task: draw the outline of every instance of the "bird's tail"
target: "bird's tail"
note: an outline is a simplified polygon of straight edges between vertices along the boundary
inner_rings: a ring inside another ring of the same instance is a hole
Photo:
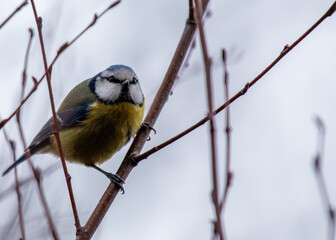
[[[18,165],[23,162],[27,159],[25,154],[24,154],[11,165],[2,173],[2,176],[4,176],[14,168]]]

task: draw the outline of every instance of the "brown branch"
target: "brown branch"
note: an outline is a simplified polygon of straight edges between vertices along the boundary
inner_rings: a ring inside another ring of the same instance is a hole
[[[174,55],[166,74],[144,121],[150,126],[154,126],[155,123],[163,107],[167,101],[171,90],[189,47],[192,41],[196,28],[192,12],[188,18],[183,32],[181,38]],[[83,228],[84,232],[82,235],[77,237],[77,240],[82,240],[91,238],[101,222],[119,191],[119,188],[115,187],[113,183],[111,183],[106,190],[92,214]],[[147,127],[138,132],[123,161],[117,172],[118,175],[125,180],[137,163],[133,158],[138,154],[139,154],[145,143],[150,131]],[[193,7],[190,5],[190,11],[193,11]]]
[[[21,199],[20,185],[18,179],[17,173],[17,169],[15,167],[14,171],[15,183],[15,189],[17,194],[18,202],[19,216],[20,228],[23,240],[24,239],[26,239],[25,232],[23,215]],[[33,33],[31,29],[29,29],[30,35],[26,52],[25,57],[23,74],[22,75],[22,85],[21,98],[22,98],[24,90],[24,88],[26,80],[26,68],[28,63],[29,49],[30,49],[33,36]],[[16,158],[15,151],[15,143],[11,140],[8,137],[5,130],[4,129],[4,134],[5,138],[9,145],[11,149],[14,162],[15,162]],[[18,111],[16,116],[18,124],[20,124],[20,111]],[[23,133],[21,128],[19,128],[20,130],[20,135],[22,139],[23,137]],[[33,166],[31,162],[29,162],[31,166],[33,170]]]
[[[17,170],[15,167],[14,171],[15,185],[14,187],[16,192],[18,204],[18,211],[20,228],[22,239],[25,240],[26,238],[24,222],[22,204],[22,195],[20,190],[20,186],[18,178]],[[5,139],[9,146],[10,147],[13,159],[14,163],[16,159],[15,148],[15,142],[9,139],[9,138],[5,130],[3,131]]]
[[[224,194],[222,200],[220,204],[220,210],[222,211],[225,205],[228,193],[229,188],[231,184],[232,177],[233,175],[230,169],[231,146],[231,136],[230,115],[230,108],[229,105],[226,109],[226,118],[225,122],[226,128],[225,127],[226,137],[226,166],[225,171],[226,181],[224,189]],[[228,76],[226,52],[224,48],[222,51],[222,58],[224,74],[224,83],[225,101],[227,102],[229,99],[229,88],[228,84],[229,78]]]
[[[14,110],[10,116],[0,122],[0,129],[4,126],[5,126],[8,121],[18,112],[23,105],[31,96],[37,89],[39,85],[47,74],[51,74],[52,68],[54,64],[62,53],[76,41],[90,28],[96,23],[98,19],[102,17],[106,12],[115,6],[120,3],[121,0],[118,0],[113,3],[106,8],[101,14],[94,14],[94,18],[85,29],[78,34],[74,39],[69,42],[65,42],[58,50],[56,55],[47,69],[44,73],[40,78],[41,79],[37,80],[34,78],[33,79],[35,83],[35,84],[31,90],[27,95],[21,102],[19,106]]]
[[[318,130],[318,134],[317,151],[314,161],[314,168],[318,185],[318,186],[322,200],[322,202],[325,207],[327,211],[327,215],[329,223],[329,238],[327,239],[334,240],[335,236],[335,225],[336,221],[335,216],[335,210],[332,205],[329,196],[324,176],[321,167],[322,169],[322,161],[324,153],[325,143],[325,126],[321,118],[317,116],[316,119],[316,125]]]
[[[56,140],[59,152],[64,173],[66,180],[69,195],[73,212],[76,227],[76,231],[79,231],[81,227],[78,215],[71,183],[71,178],[68,172],[66,165],[58,129],[58,125],[55,106],[54,102],[52,89],[51,82],[51,76],[50,72],[46,75],[50,102],[52,112],[53,122],[51,127]],[[48,72],[48,66],[47,59],[45,51],[44,42],[42,32],[42,18],[38,16],[34,1],[35,0],[31,0],[31,3],[35,19],[37,26],[39,36],[39,40],[42,54],[45,71]],[[51,220],[51,216],[48,216],[50,226],[52,230],[54,239],[58,239],[55,228]]]
[[[28,61],[29,54],[34,33],[32,28],[29,28],[28,30],[30,34],[30,38],[29,39],[27,48],[24,63],[24,69],[22,73],[22,83],[21,96],[20,101],[22,101],[24,97],[24,93],[26,84],[26,73],[27,69]],[[18,114],[21,112],[19,111],[16,113]]]
[[[41,179],[40,172],[34,168],[30,158],[30,152],[26,150],[25,154],[29,164],[31,168],[37,184],[39,194],[49,226],[49,227],[54,238],[56,240],[58,239],[56,231],[53,223],[52,220],[50,212],[41,184]],[[33,33],[34,32],[30,31],[30,37],[26,53],[25,59],[24,68],[22,76],[22,89],[21,93],[25,92],[24,91],[26,76],[26,69],[28,62],[28,58],[31,41],[32,41]],[[20,119],[20,113],[19,109],[16,113],[16,118],[20,136],[24,149],[27,149],[26,141],[24,136]]]
[[[213,191],[212,192],[212,199],[215,210],[216,216],[214,231],[215,235],[218,235],[220,240],[224,240],[224,232],[222,223],[220,206],[219,201],[219,195],[217,161],[217,145],[216,136],[215,121],[212,115],[209,120],[210,126],[209,130],[210,132],[211,154],[212,176]],[[201,4],[200,0],[195,0],[195,17],[199,33],[202,50],[205,71],[206,85],[207,93],[208,111],[210,114],[213,110],[213,95],[212,97],[213,89],[211,75],[211,60],[208,54],[207,45],[204,28],[202,20],[204,10],[201,8]]]
[[[26,5],[28,4],[28,0],[24,0],[9,16],[0,24],[0,30],[10,19]]]
[[[26,151],[25,154],[32,171],[36,182],[37,184],[39,196],[42,204],[47,221],[49,225],[49,227],[54,239],[57,240],[59,239],[51,217],[50,209],[49,209],[48,205],[41,182],[41,172],[33,166],[31,159],[30,160],[31,155],[29,151]],[[24,149],[27,149],[27,146],[23,132],[21,122],[19,117],[17,114],[17,123],[19,130],[21,141],[23,145]]]
[[[202,119],[187,129],[178,134],[172,138],[153,148],[139,155],[135,155],[133,158],[136,165],[138,163],[142,160],[147,158],[154,153],[176,141],[186,135],[193,131],[205,123],[213,116],[217,114],[223,110],[233,102],[246,93],[252,85],[253,85],[257,82],[268,72],[288,53],[306,37],[320,24],[328,17],[332,15],[336,10],[336,0],[333,4],[323,16],[311,27],[290,46],[286,45],[278,57],[250,82],[247,82],[244,87],[239,91],[232,97],[222,105]]]

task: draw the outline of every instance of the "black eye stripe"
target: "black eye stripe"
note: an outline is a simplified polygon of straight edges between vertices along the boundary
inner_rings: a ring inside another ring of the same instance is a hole
[[[130,82],[131,84],[135,84],[139,82],[138,81],[136,78],[133,78]]]
[[[110,82],[114,83],[118,83],[119,84],[124,82],[124,80],[120,80],[114,77],[115,76],[109,76],[111,77],[106,77],[105,79]],[[134,78],[128,82],[131,84],[137,84],[138,82],[138,78],[137,80],[134,76]]]
[[[109,76],[111,77],[105,78],[110,82],[116,83],[120,83],[123,81],[119,81],[121,80],[115,78],[114,76]]]

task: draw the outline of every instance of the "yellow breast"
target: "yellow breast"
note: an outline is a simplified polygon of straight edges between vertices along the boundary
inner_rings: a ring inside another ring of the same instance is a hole
[[[69,161],[78,162],[86,165],[93,164],[100,164],[108,159],[117,151],[128,142],[129,139],[135,135],[141,126],[144,113],[144,104],[140,107],[130,103],[120,103],[111,105],[107,105],[101,102],[97,102],[92,105],[87,118],[74,127],[60,132],[61,141],[65,158]],[[51,147],[49,151],[59,156],[59,154],[56,142],[54,136],[50,137],[51,143]]]

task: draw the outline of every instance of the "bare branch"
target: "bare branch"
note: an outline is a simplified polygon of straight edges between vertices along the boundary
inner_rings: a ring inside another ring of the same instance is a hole
[[[24,222],[22,204],[22,197],[20,189],[20,186],[17,173],[17,169],[15,167],[14,171],[15,185],[15,189],[17,197],[18,203],[18,211],[20,228],[22,239],[25,240],[26,238]],[[9,139],[9,138],[5,130],[2,132],[4,133],[5,139],[9,146],[10,147],[13,159],[14,163],[16,159],[15,148],[15,142]]]
[[[214,233],[219,236],[220,240],[224,240],[224,232],[221,217],[221,213],[219,201],[219,195],[217,161],[217,145],[216,136],[215,121],[212,115],[209,120],[210,126],[209,130],[210,132],[211,154],[212,172],[212,185],[213,183],[212,199],[214,206],[216,215],[216,219],[214,222],[215,226],[214,229],[215,229]],[[207,93],[208,111],[210,114],[213,110],[213,95],[212,97],[213,89],[211,75],[211,60],[208,54],[207,45],[204,28],[202,20],[204,10],[202,9],[202,5],[200,0],[195,0],[195,17],[197,25],[199,31],[200,39],[202,50],[205,72],[206,84]]]
[[[233,175],[230,169],[231,146],[231,136],[230,115],[230,108],[229,105],[226,109],[226,119],[225,123],[226,127],[225,129],[226,135],[226,166],[225,171],[226,181],[224,189],[224,194],[222,200],[220,204],[220,210],[222,211],[225,205],[228,193],[229,188],[231,184],[232,177]],[[229,80],[227,66],[227,61],[226,57],[227,55],[225,49],[223,49],[222,52],[222,58],[224,74],[224,84],[225,90],[224,88],[225,96],[226,103],[229,99],[229,89],[228,82]]]
[[[193,18],[193,13],[189,13],[189,17],[186,22],[184,30],[172,60],[165,76],[146,117],[144,121],[150,126],[154,125],[163,107],[167,101],[173,85],[175,81],[189,47],[191,43],[196,29],[195,22]],[[78,236],[77,240],[90,239],[100,224],[112,203],[118,193],[119,189],[115,187],[113,183],[111,183],[106,190],[84,227],[85,234]],[[122,163],[117,172],[120,177],[125,180],[135,166],[137,162],[133,160],[133,157],[139,154],[145,143],[150,131],[148,128],[143,128],[138,133],[135,138]],[[192,4],[189,9],[193,11]]]
[[[334,240],[335,238],[335,210],[332,205],[329,196],[325,180],[322,169],[322,161],[324,153],[325,143],[325,126],[321,118],[317,116],[316,117],[316,125],[318,130],[318,134],[317,151],[314,161],[314,168],[318,185],[318,186],[322,200],[322,202],[325,207],[327,211],[327,215],[329,223],[329,238],[327,239]]]
[[[26,5],[28,4],[28,0],[24,0],[9,16],[0,24],[0,30],[10,19]]]
[[[134,156],[134,160],[136,164],[142,160],[148,158],[152,154],[169,145],[174,142],[193,131],[208,121],[213,116],[217,114],[223,110],[228,106],[246,93],[252,85],[253,85],[257,82],[268,72],[285,56],[297,45],[306,37],[320,24],[328,17],[334,13],[336,9],[336,0],[334,3],[324,15],[311,27],[290,46],[286,45],[286,46],[282,51],[279,56],[258,75],[250,82],[247,82],[243,88],[227,101],[215,110],[199,121],[187,129],[178,134],[172,138],[153,148],[142,154]]]
[[[71,182],[71,178],[68,172],[66,165],[58,129],[58,125],[53,95],[51,83],[51,76],[50,71],[46,76],[47,80],[49,96],[53,119],[52,128],[57,144],[60,156],[67,185],[74,217],[75,221],[76,231],[79,231],[81,227],[78,215],[72,188]],[[47,59],[45,51],[44,42],[42,32],[42,18],[38,16],[34,1],[35,0],[31,0],[31,3],[35,19],[37,26],[39,37],[39,41],[40,43],[43,60],[45,71],[48,72],[48,66]],[[56,231],[51,219],[50,214],[48,217],[49,222],[53,235],[54,239],[58,239]]]
[[[91,23],[86,28],[77,35],[74,39],[69,42],[65,42],[58,50],[56,55],[47,69],[38,81],[34,78],[33,79],[35,83],[35,84],[31,90],[27,95],[21,102],[20,104],[12,113],[8,118],[4,119],[0,122],[0,130],[3,126],[7,125],[6,124],[17,112],[30,97],[37,89],[39,85],[42,81],[46,75],[51,73],[52,67],[59,57],[64,51],[66,49],[74,43],[81,36],[93,25],[91,21]],[[109,10],[121,2],[118,0],[109,6],[100,14],[94,14],[94,24]]]

